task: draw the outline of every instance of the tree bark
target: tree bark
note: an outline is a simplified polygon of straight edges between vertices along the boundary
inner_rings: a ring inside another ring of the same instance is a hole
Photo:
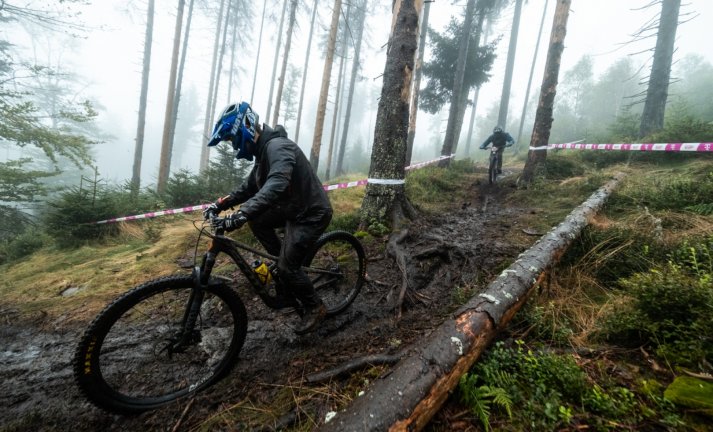
[[[535,49],[532,62],[527,86],[524,99],[523,107],[520,119],[520,123],[516,140],[515,153],[517,154],[521,146],[520,141],[526,115],[529,96],[536,63],[537,60],[540,42],[544,26],[547,9],[549,0],[545,0],[545,4],[543,8],[543,11]]]
[[[347,104],[341,141],[337,158],[336,169],[336,174],[340,175],[344,174],[343,165],[343,161],[345,153],[350,122],[352,104],[356,83],[356,79],[358,75],[360,66],[360,54],[366,15],[366,1],[364,1],[359,9],[359,14],[357,34],[349,88]]]
[[[233,2],[238,0],[228,0],[226,9],[222,40],[221,46],[218,59],[215,81],[214,92],[212,99],[211,115],[210,120],[211,126],[215,121],[215,115],[217,108],[218,94],[220,86],[220,81],[221,77],[223,60],[225,53],[227,39],[227,35],[230,19],[230,15],[233,3]]]
[[[471,152],[472,136],[476,115],[479,97],[480,85],[475,88],[473,95],[473,101],[471,110],[471,114],[467,136],[466,141],[465,156],[470,157]],[[483,35],[483,46],[487,43],[488,38],[491,24],[489,20],[485,28]],[[475,31],[480,32],[481,30],[480,28]]]
[[[285,49],[281,71],[276,98],[275,99],[275,104],[273,124],[276,125],[279,120],[279,113],[286,74],[287,67],[291,45],[293,32],[296,19],[296,13],[298,2],[297,0],[291,0],[290,11]]]
[[[407,139],[407,145],[406,166],[411,164],[413,149],[413,145],[415,138],[417,114],[418,114],[418,105],[420,90],[420,84],[422,73],[422,68],[424,56],[431,2],[426,2],[424,6],[423,14],[420,31],[418,58],[415,65],[413,92],[409,117],[409,127]]]
[[[182,91],[182,85],[183,75],[187,53],[189,37],[193,14],[194,0],[190,0],[186,21],[186,27],[184,35],[180,61],[176,83],[176,87],[171,116],[171,122],[169,136],[169,147],[171,150],[171,163],[175,161],[174,147],[175,129],[176,131],[177,118]],[[180,162],[180,154],[183,149],[179,148],[180,150],[177,162]]]
[[[165,189],[169,177],[172,151],[170,144],[170,132],[172,123],[172,117],[176,88],[176,84],[181,38],[185,0],[178,0],[178,9],[175,24],[172,57],[170,73],[168,85],[168,91],[165,112],[161,152],[160,157],[159,172],[157,182],[157,192],[162,193]]]
[[[316,120],[313,141],[310,154],[310,162],[315,172],[318,170],[322,136],[323,132],[329,86],[331,78],[331,72],[333,61],[336,42],[336,37],[342,0],[335,0],[334,2],[332,18],[330,26],[330,31],[323,72],[320,94],[318,103]]]
[[[347,4],[347,12],[345,16],[344,27],[342,32],[341,55],[338,72],[338,76],[335,99],[333,110],[333,119],[331,128],[327,159],[327,164],[324,181],[328,181],[331,177],[331,171],[333,160],[333,154],[335,139],[335,135],[337,135],[339,114],[340,112],[342,83],[344,71],[345,60],[347,56],[347,32],[351,8],[351,4]]]
[[[393,10],[392,30],[389,41],[381,95],[379,101],[367,188],[361,207],[361,222],[363,226],[374,220],[391,224],[393,228],[397,228],[402,218],[413,216],[413,211],[404,194],[406,146],[408,131],[409,107],[414,65],[419,33],[419,16],[423,7],[423,0],[395,0]]]
[[[498,331],[502,330],[525,302],[531,290],[543,276],[546,269],[556,261],[587,224],[590,217],[599,210],[620,180],[620,174],[592,195],[588,200],[572,211],[562,223],[540,239],[536,244],[523,254],[481,293],[474,297],[418,345],[407,350],[408,354],[386,377],[376,382],[361,396],[329,422],[321,427],[320,431],[417,431],[423,429],[432,417],[440,408],[463,374],[467,372],[491,342]]]
[[[510,94],[514,67],[519,27],[523,0],[516,0],[508,51],[508,55],[506,63],[506,67],[500,103],[498,119],[497,123],[505,130],[507,127],[507,122]]]
[[[469,47],[471,29],[475,8],[475,0],[468,0],[465,13],[463,26],[459,49],[459,54],[457,59],[448,120],[441,155],[448,156],[454,153],[457,145],[458,137],[456,133],[456,128],[457,120],[461,111],[461,100],[467,96],[467,92],[464,92],[463,85],[466,63]],[[445,158],[438,165],[447,167],[450,163],[450,158]],[[481,19],[484,14],[481,13]]]
[[[212,115],[211,111],[212,105],[213,89],[215,85],[217,61],[219,47],[222,18],[226,0],[222,0],[216,22],[216,29],[214,41],[213,54],[206,109],[204,120],[203,139],[203,144],[201,148],[200,168],[200,172],[204,172],[208,168],[209,154],[209,149],[206,145],[210,139],[212,130],[211,119]]]
[[[319,0],[315,0],[313,7],[307,48],[306,52],[304,65],[302,69],[302,82],[296,122],[295,138],[293,139],[298,143],[301,122],[305,88],[306,86],[307,73],[311,49],[314,26],[318,3]]]
[[[552,116],[562,52],[564,48],[564,42],[571,0],[557,0],[544,75],[530,146],[535,147],[547,146],[553,120]],[[534,179],[537,167],[546,161],[546,150],[530,150],[523,172],[523,181],[528,184]]]
[[[235,60],[237,37],[238,22],[239,8],[239,0],[235,0],[236,2],[234,21],[233,29],[231,37],[231,47],[230,51],[231,53],[229,66],[228,78],[228,84],[226,104],[227,105],[232,103],[232,92],[235,73]]]
[[[259,40],[257,52],[256,57],[252,87],[249,103],[252,104],[254,99],[254,95],[257,77],[262,41],[263,30],[265,18],[266,9],[267,1],[265,0],[263,3],[263,7],[261,23],[259,34]]]
[[[283,0],[283,7],[280,22],[278,33],[277,37],[278,36],[273,64],[272,75],[268,100],[268,105],[266,111],[266,116],[265,123],[270,125],[270,117],[272,106],[273,100],[274,86],[276,77],[278,60],[279,60],[279,54],[281,46],[283,26],[284,24],[284,19],[287,7],[287,0]]]
[[[670,75],[680,8],[681,0],[663,0],[657,39],[644,107],[641,120],[640,131],[640,136],[643,137],[663,128],[665,111],[670,80]]]
[[[151,55],[155,0],[148,0],[147,20],[145,36],[142,77],[142,84],[140,94],[139,108],[137,129],[131,186],[132,192],[136,194],[140,188],[141,167],[146,117],[147,100]]]

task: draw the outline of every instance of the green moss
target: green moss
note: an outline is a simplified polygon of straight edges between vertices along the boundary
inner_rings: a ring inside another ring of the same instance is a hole
[[[693,377],[685,376],[678,376],[667,388],[664,393],[665,397],[678,405],[698,410],[704,414],[713,417],[713,383],[707,382]]]

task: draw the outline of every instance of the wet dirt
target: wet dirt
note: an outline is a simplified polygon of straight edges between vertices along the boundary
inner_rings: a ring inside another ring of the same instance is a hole
[[[325,321],[315,333],[297,337],[291,329],[295,316],[267,309],[258,298],[238,288],[248,311],[249,327],[246,341],[234,370],[226,379],[189,401],[183,400],[165,408],[135,416],[124,416],[107,413],[93,406],[82,397],[73,380],[71,361],[82,328],[55,321],[49,322],[41,316],[23,317],[0,303],[0,431],[35,430],[81,432],[85,431],[260,430],[270,430],[275,423],[265,424],[244,413],[261,410],[290,391],[295,394],[310,387],[304,376],[337,366],[353,358],[372,354],[395,353],[427,335],[463,302],[483,288],[504,266],[535,241],[536,237],[523,238],[515,235],[526,227],[521,222],[531,209],[506,205],[506,196],[514,189],[506,184],[491,186],[475,183],[462,202],[453,202],[453,209],[414,222],[399,246],[407,258],[409,290],[405,296],[400,318],[394,305],[398,298],[402,277],[393,257],[386,253],[386,238],[366,244],[368,282],[351,307],[340,315]],[[291,421],[297,419],[305,430],[323,422],[326,414],[344,403],[318,387],[307,400],[293,396]],[[329,388],[343,388],[346,380],[334,380]],[[290,413],[289,403],[284,413]]]

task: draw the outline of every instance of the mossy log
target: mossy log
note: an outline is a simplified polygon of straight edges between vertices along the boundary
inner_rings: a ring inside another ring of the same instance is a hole
[[[567,216],[564,221],[545,235],[496,278],[485,290],[474,297],[418,345],[409,349],[406,355],[387,376],[377,381],[361,396],[356,399],[345,409],[319,429],[325,431],[406,431],[421,430],[440,408],[461,377],[474,363],[500,330],[505,326],[524,303],[528,294],[544,274],[546,269],[558,260],[561,255],[588,223],[590,218],[598,211],[621,179],[622,175],[617,175]]]

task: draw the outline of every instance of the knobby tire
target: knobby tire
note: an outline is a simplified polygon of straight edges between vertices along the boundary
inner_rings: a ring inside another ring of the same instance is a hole
[[[247,330],[247,317],[244,305],[236,292],[221,282],[212,279],[204,288],[205,296],[189,343],[171,353],[167,348],[179,332],[190,294],[193,290],[193,278],[189,276],[170,276],[145,283],[122,295],[101,311],[82,336],[74,357],[74,373],[77,384],[86,397],[97,406],[114,413],[135,414],[160,407],[210,386],[230,372],[244,343]]]
[[[496,183],[497,179],[497,166],[498,158],[497,154],[495,155],[491,155],[490,160],[488,175],[489,175],[489,184],[492,185]]]
[[[324,234],[319,238],[312,252],[306,257],[305,266],[328,271],[330,273],[318,273],[307,271],[315,287],[315,290],[327,307],[327,314],[331,316],[338,314],[346,309],[354,300],[362,288],[366,272],[366,259],[363,247],[357,238],[345,231],[334,231]]]

